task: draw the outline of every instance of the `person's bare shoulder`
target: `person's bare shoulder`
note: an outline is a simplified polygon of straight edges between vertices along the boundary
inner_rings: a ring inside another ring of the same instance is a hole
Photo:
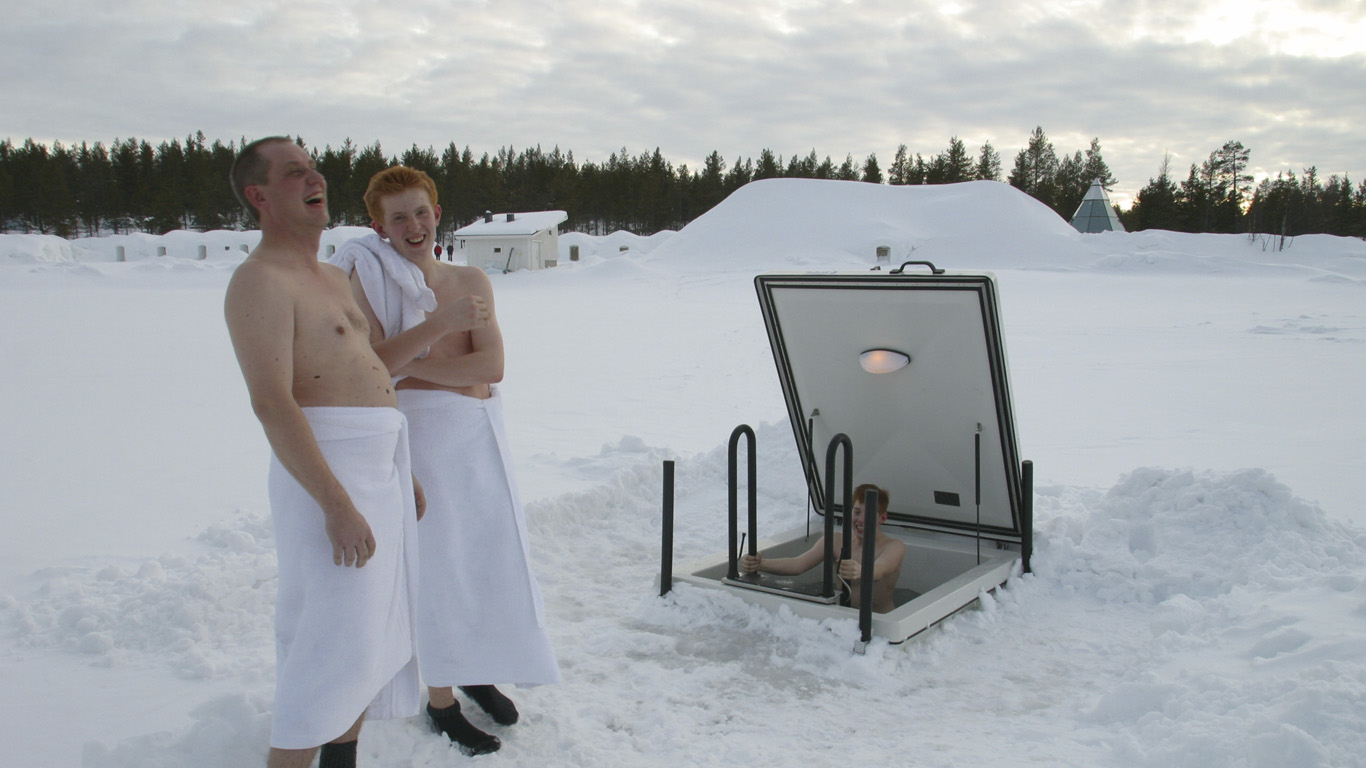
[[[240,310],[243,303],[257,303],[279,293],[281,280],[280,267],[264,259],[249,257],[234,270],[226,290],[225,301],[225,309],[230,315]]]
[[[350,279],[350,275],[343,269],[333,264],[326,262],[320,262],[319,265],[325,275],[327,275],[328,279],[342,286],[346,286],[349,292]]]
[[[439,268],[443,283],[450,286],[454,292],[460,295],[477,295],[487,297],[492,296],[492,284],[484,270],[477,267],[444,263],[438,263]]]

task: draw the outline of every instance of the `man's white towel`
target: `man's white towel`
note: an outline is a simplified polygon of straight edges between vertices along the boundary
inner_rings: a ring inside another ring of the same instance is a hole
[[[426,312],[435,310],[437,306],[435,295],[427,285],[420,269],[402,256],[376,233],[349,240],[342,244],[328,262],[339,267],[349,274],[354,270],[358,273],[365,294],[382,325],[385,338],[389,338],[422,322],[426,317]]]
[[[416,520],[405,417],[396,409],[384,407],[308,407],[303,409],[326,461],[371,527],[377,551],[363,568],[336,566],[321,507],[273,456],[268,485],[278,551],[278,595],[276,611],[277,679],[271,746],[286,749],[314,748],[345,733],[363,713],[372,718],[410,717],[419,713],[421,691],[416,669],[414,620],[418,570]]]
[[[545,628],[542,596],[531,568],[529,542],[503,423],[502,402],[495,386],[492,397],[483,400],[445,391],[398,389],[399,406],[409,420],[415,474],[423,485],[429,506],[418,526],[421,557],[418,624],[418,649],[422,679],[430,686],[497,684],[535,685],[560,682],[559,669]]]

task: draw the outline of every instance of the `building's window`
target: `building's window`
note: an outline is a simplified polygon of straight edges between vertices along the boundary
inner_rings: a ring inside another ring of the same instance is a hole
[[[500,253],[501,251],[501,247],[496,247],[492,250],[494,250],[494,253]]]

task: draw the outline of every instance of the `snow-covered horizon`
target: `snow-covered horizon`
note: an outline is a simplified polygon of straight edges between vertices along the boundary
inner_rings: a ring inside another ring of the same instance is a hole
[[[1366,693],[1366,480],[1359,438],[1366,424],[1366,243],[1351,238],[1190,235],[1159,231],[1081,235],[1027,196],[993,183],[906,188],[786,179],[754,183],[675,234],[561,235],[558,268],[492,276],[507,347],[507,421],[564,684],[513,692],[525,713],[491,763],[643,766],[891,760],[925,766],[1366,766],[1361,704]],[[268,447],[250,410],[221,317],[222,289],[257,233],[177,233],[70,240],[34,235],[0,235],[0,316],[5,322],[0,397],[0,518],[16,547],[0,565],[0,713],[9,766],[228,766],[260,764],[270,723],[274,553],[264,480]],[[877,247],[951,270],[994,271],[1000,289],[1022,456],[1036,462],[1035,570],[911,642],[852,655],[853,622],[818,623],[684,585],[665,599],[655,597],[662,459],[678,460],[678,563],[724,548],[725,440],[738,422],[758,428],[760,528],[774,533],[803,523],[805,493],[751,280],[757,272],[873,269]],[[369,723],[362,735],[363,766],[450,765],[467,761],[416,722]],[[327,231],[324,247],[360,229]]]

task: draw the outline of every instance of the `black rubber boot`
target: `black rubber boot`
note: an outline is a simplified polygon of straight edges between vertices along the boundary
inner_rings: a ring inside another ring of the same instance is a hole
[[[326,743],[321,746],[318,768],[355,768],[356,764],[357,741],[339,743]]]
[[[512,701],[492,685],[473,685],[471,686],[459,686],[460,690],[472,699],[499,724],[506,726],[516,723],[519,718],[518,711]]]
[[[450,740],[459,745],[462,751],[471,756],[495,752],[501,748],[501,742],[497,737],[484,732],[473,725],[461,714],[459,701],[449,707],[438,710],[427,704],[427,712],[437,730],[447,735]]]

